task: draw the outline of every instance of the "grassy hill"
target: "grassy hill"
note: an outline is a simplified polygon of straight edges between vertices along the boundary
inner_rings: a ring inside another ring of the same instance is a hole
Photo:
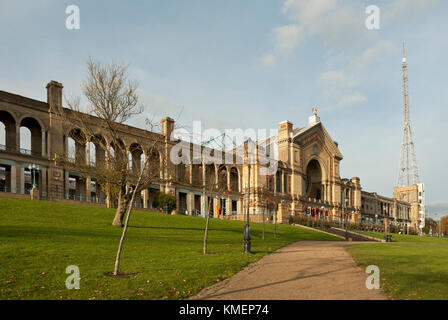
[[[392,234],[393,243],[364,244],[354,245],[346,247],[347,250],[361,266],[376,265],[379,267],[381,276],[381,287],[392,299],[448,299],[448,239]],[[374,234],[379,238],[383,238],[383,234]]]
[[[304,240],[340,240],[332,236],[293,226],[277,225],[278,237],[273,238],[273,225],[266,225],[266,240],[261,240],[262,224],[251,223],[253,255],[243,254],[242,238],[243,222],[211,219],[208,245],[209,255],[202,255],[203,230],[206,220],[198,217],[176,216],[140,211],[133,211],[122,255],[120,271],[135,275],[131,278],[112,278],[104,275],[113,270],[115,256],[122,229],[110,226],[115,210],[50,202],[0,198],[0,299],[181,299],[197,293],[201,289],[231,276],[249,263],[258,260],[264,255],[292,242]],[[65,271],[68,265],[77,265],[80,270],[80,289],[67,290],[65,280],[69,275]]]

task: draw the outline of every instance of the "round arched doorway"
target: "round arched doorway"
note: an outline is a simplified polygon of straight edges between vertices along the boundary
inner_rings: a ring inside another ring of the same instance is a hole
[[[312,198],[320,200],[323,198],[322,193],[322,170],[320,165],[317,160],[313,159],[308,163],[306,171],[305,186],[305,193],[308,198]]]

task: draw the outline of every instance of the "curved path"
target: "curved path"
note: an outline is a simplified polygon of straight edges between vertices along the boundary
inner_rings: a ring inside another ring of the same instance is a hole
[[[350,245],[346,242],[332,241],[325,242],[315,241],[303,241],[294,243],[280,249],[271,254],[265,256],[257,262],[249,265],[244,269],[230,278],[205,289],[189,299],[208,299],[217,300],[221,299],[236,300],[303,300],[326,299],[337,300],[353,299],[370,300],[382,300],[388,298],[381,290],[367,289],[365,283],[368,276],[362,268],[358,266],[350,255],[345,251],[344,246]]]

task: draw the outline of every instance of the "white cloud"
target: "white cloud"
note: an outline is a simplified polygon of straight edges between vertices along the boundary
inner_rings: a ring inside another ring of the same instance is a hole
[[[274,38],[273,49],[276,55],[287,55],[293,53],[296,48],[305,42],[305,38],[320,38],[326,45],[331,46],[343,47],[351,44],[363,38],[362,35],[365,30],[364,20],[365,16],[364,9],[358,4],[351,3],[343,5],[336,0],[286,0],[283,4],[281,11],[292,23],[281,26],[274,27],[272,31]]]
[[[384,51],[390,51],[391,45],[385,42],[375,45],[378,41],[378,33],[369,31],[365,27],[366,14],[365,10],[366,4],[339,0],[285,0],[280,11],[293,23],[273,28],[274,38],[273,50],[277,54],[290,54],[308,38],[319,38],[327,47],[348,50],[355,49],[359,46],[366,47],[365,51],[351,65],[362,66],[376,59]],[[392,0],[381,6],[381,21],[384,17],[385,24],[405,20],[412,25],[424,19],[440,0]]]
[[[286,0],[282,7],[282,13],[289,16],[293,19],[300,20],[304,20],[308,22],[313,20],[336,8],[337,2],[336,0],[316,0],[312,1],[304,0]]]
[[[351,2],[350,4],[339,2],[336,0],[315,0],[311,1],[303,0],[286,0],[282,7],[282,12],[288,17],[298,24],[300,28],[303,28],[308,35],[320,37],[326,45],[341,46],[361,38],[362,34],[365,30],[364,24],[365,16],[364,9],[361,4],[355,4]]]
[[[358,91],[354,91],[354,87],[358,86],[358,82],[352,77],[341,71],[329,71],[322,74],[319,78],[319,83],[322,88],[323,97],[330,102],[328,104],[338,108],[350,106],[356,104],[366,102],[367,100],[366,96]]]
[[[407,21],[412,24],[419,22],[425,18],[430,10],[437,4],[441,1],[439,0],[395,0],[389,2],[382,10],[382,15],[384,19],[389,20],[395,22],[399,19],[401,20],[405,19]]]
[[[276,65],[276,58],[275,56],[271,54],[266,54],[268,55],[264,55],[260,60],[261,64],[265,66],[266,67],[272,67]]]
[[[329,85],[329,84],[340,87],[350,87],[355,85],[358,83],[352,78],[347,76],[344,72],[338,71],[328,71],[330,72],[323,73],[320,77],[320,81],[325,83],[325,85]]]
[[[343,97],[342,98],[337,105],[341,107],[350,106],[354,104],[362,103],[367,101],[367,99],[362,93],[358,92],[355,92],[351,94]]]
[[[395,46],[391,43],[387,41],[383,41],[377,43],[374,45],[365,49],[361,54],[357,56],[352,60],[351,65],[356,68],[362,68],[367,67],[371,64],[375,62],[383,59],[388,54],[395,51],[399,46],[395,45]]]
[[[303,35],[303,30],[294,24],[289,24],[291,25],[286,25],[274,28],[275,42],[275,50],[282,54],[290,54],[298,46],[302,39]]]

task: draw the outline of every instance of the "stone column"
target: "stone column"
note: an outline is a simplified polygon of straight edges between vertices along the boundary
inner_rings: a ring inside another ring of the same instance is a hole
[[[68,159],[69,155],[68,139],[68,136],[64,136],[63,141],[64,139],[64,153],[65,157],[67,157]]]
[[[16,150],[19,151],[20,149],[20,124],[16,123]]]
[[[148,201],[149,195],[149,191],[146,187],[146,189],[142,190],[143,204],[143,208],[148,208]]]
[[[176,201],[176,210],[179,214],[180,210],[179,203],[180,205],[179,197],[179,193],[177,189],[175,189],[174,193]]]
[[[47,133],[43,130],[42,129],[41,138],[41,144],[42,156],[45,157],[46,155],[46,150],[45,137],[45,133]]]
[[[89,176],[87,176],[85,182],[86,186],[85,184],[86,195],[85,193],[86,201],[89,202],[91,201],[91,177]]]
[[[278,223],[288,223],[289,218],[289,214],[287,205],[284,205],[281,203],[278,204],[277,222]]]
[[[239,170],[238,172],[238,192],[242,192],[242,168],[241,170],[241,174]]]
[[[17,184],[16,187],[17,193],[24,194],[24,170],[22,167],[21,163],[16,163],[16,173],[17,181],[16,179]]]
[[[225,214],[227,215],[231,215],[232,213],[232,198],[230,197],[228,197],[226,201],[226,209]]]
[[[188,198],[186,199],[187,205],[187,210],[189,215],[192,215],[193,206],[194,198],[194,193],[190,191],[187,195],[186,197]]]
[[[189,167],[189,183],[192,184],[193,184],[193,171],[194,169],[192,156],[190,156],[189,162],[190,160]]]
[[[67,194],[69,194],[69,171],[65,170],[64,173],[64,185],[63,198],[65,199]]]
[[[90,145],[89,141],[87,141],[85,149],[85,155],[86,165],[89,166],[90,166]]]
[[[11,167],[11,177],[10,188],[12,193],[16,193],[18,192],[17,185],[17,164],[16,164],[12,166]]]
[[[41,167],[40,175],[41,181],[41,186],[40,188],[42,192],[43,197],[44,196],[46,195],[48,199],[48,187],[46,182],[47,172],[47,168],[45,167]]]
[[[284,182],[285,176],[283,172],[281,175],[281,187],[280,189],[283,194],[284,192],[285,194],[286,190],[284,190]]]
[[[273,177],[273,190],[274,196],[277,192],[277,174],[274,174]]]
[[[215,172],[215,184],[218,184],[219,180],[218,172],[218,168],[215,164],[214,166]]]

